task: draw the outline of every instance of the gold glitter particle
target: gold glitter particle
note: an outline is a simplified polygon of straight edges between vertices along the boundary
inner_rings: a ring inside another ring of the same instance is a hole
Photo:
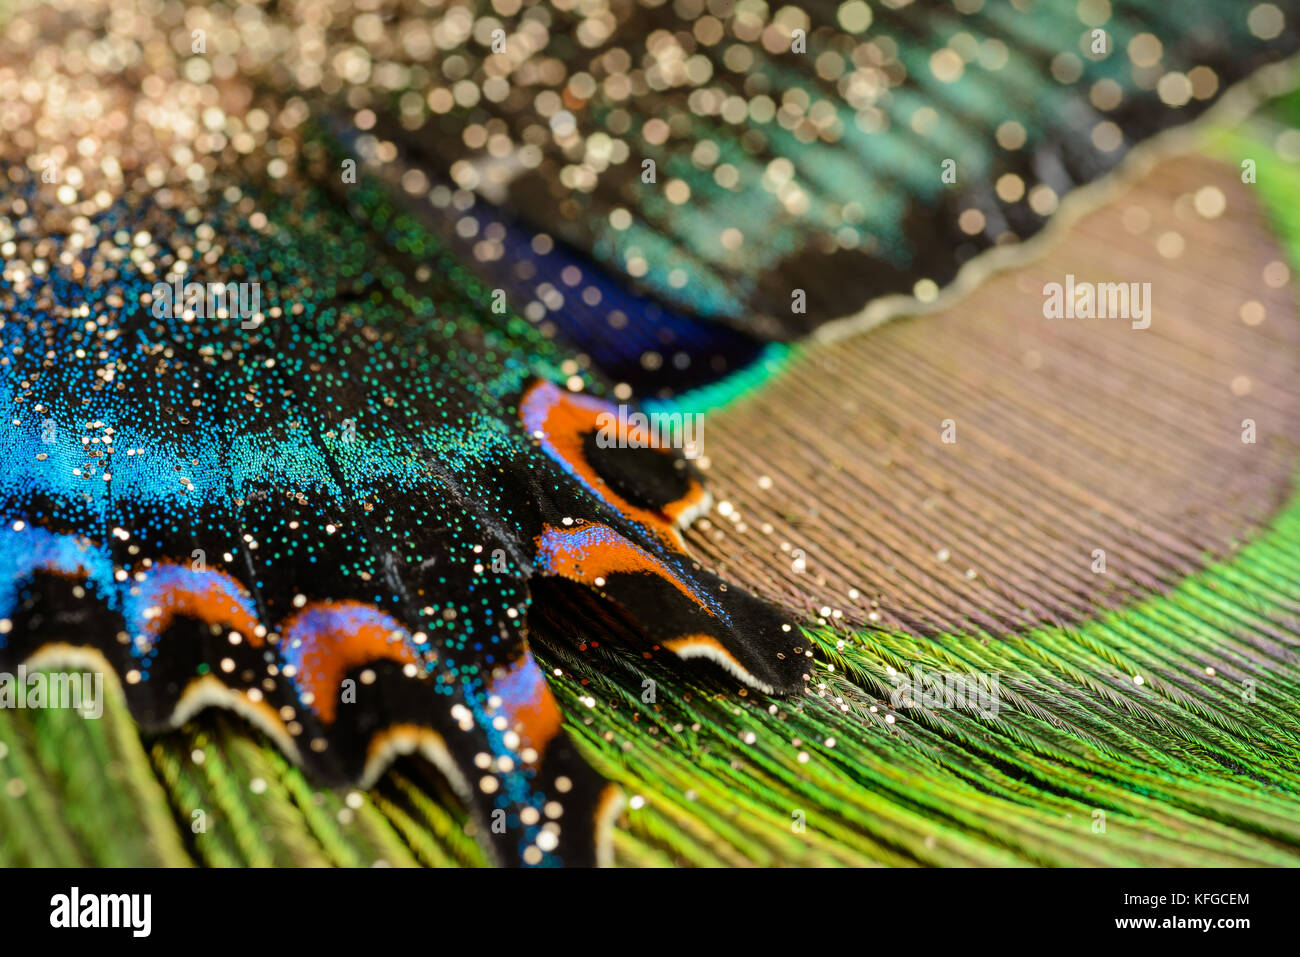
[[[976,38],[970,34],[963,31],[953,35],[949,41],[949,47],[960,56],[964,63],[969,63],[977,58],[979,51],[979,44]]]
[[[673,179],[666,184],[665,191],[666,198],[672,203],[678,205],[682,205],[689,201],[691,195],[689,186],[685,181],[678,179]]]
[[[1262,323],[1266,317],[1266,310],[1262,303],[1255,300],[1251,300],[1246,302],[1240,307],[1239,314],[1242,321],[1249,326],[1256,326]]]
[[[873,19],[872,10],[864,0],[850,0],[840,5],[837,12],[837,20],[842,28],[851,33],[862,33],[870,27]]]
[[[1083,72],[1083,60],[1072,52],[1059,53],[1049,64],[1049,69],[1053,78],[1060,84],[1072,84],[1080,78]]]
[[[1272,288],[1283,288],[1290,280],[1290,269],[1285,263],[1275,260],[1266,265],[1263,271],[1263,279],[1266,285]]]
[[[1162,75],[1156,86],[1157,93],[1163,103],[1169,106],[1177,108],[1185,105],[1191,100],[1193,92],[1192,82],[1187,75],[1174,71]]]
[[[1283,12],[1271,2],[1257,5],[1251,9],[1247,17],[1247,25],[1252,34],[1261,39],[1270,40],[1275,38],[1281,34],[1285,26],[1285,18]]]
[[[1194,206],[1198,214],[1207,219],[1215,219],[1222,215],[1226,207],[1226,199],[1222,191],[1217,186],[1205,186],[1197,191],[1194,198]]]
[[[1059,202],[1057,194],[1051,187],[1044,184],[1038,184],[1029,193],[1028,201],[1031,208],[1037,215],[1044,216],[1050,215],[1057,209]]]
[[[642,129],[642,135],[645,140],[652,145],[661,145],[666,142],[671,132],[667,123],[659,118],[652,118],[645,123]]]
[[[971,208],[962,212],[958,220],[959,228],[968,235],[977,235],[983,232],[986,224],[985,214],[977,209]]]
[[[740,177],[738,169],[730,164],[722,164],[714,171],[714,178],[716,183],[720,186],[727,189],[733,189],[738,185]]]
[[[915,284],[913,292],[916,299],[924,303],[932,302],[938,297],[939,291],[938,285],[931,279],[926,278],[920,280]]]
[[[726,67],[734,72],[741,73],[748,71],[752,65],[754,56],[750,48],[742,44],[734,44],[728,47],[723,59]]]
[[[1234,377],[1231,382],[1230,387],[1233,395],[1240,397],[1249,394],[1252,388],[1252,382],[1249,376],[1243,374]]]
[[[705,139],[698,142],[692,151],[692,161],[698,168],[705,169],[709,168],[716,164],[720,155],[719,146],[712,140]]]
[[[1109,0],[1080,0],[1076,9],[1076,15],[1083,24],[1090,27],[1099,27],[1108,22],[1112,14],[1112,9]]]
[[[1123,135],[1120,129],[1114,122],[1105,121],[1096,125],[1091,132],[1091,141],[1096,148],[1103,152],[1111,152],[1119,148],[1123,141]]]
[[[1137,67],[1151,67],[1158,64],[1163,54],[1163,49],[1161,41],[1151,33],[1142,33],[1133,37],[1128,46],[1127,51],[1130,61]]]
[[[978,56],[981,66],[990,71],[996,71],[1004,68],[1009,61],[1010,54],[1009,49],[1002,41],[995,39],[989,39],[981,43]]]
[[[953,83],[960,79],[964,71],[964,64],[960,55],[950,48],[944,48],[934,52],[930,57],[929,64],[931,73],[942,83]]]
[[[1119,83],[1112,79],[1107,78],[1098,81],[1092,85],[1089,94],[1089,98],[1093,106],[1102,111],[1112,110],[1119,106],[1123,97],[1123,90]]]
[[[1007,203],[1018,202],[1025,195],[1025,185],[1023,180],[1019,175],[1012,173],[1007,173],[999,177],[995,187],[997,194],[1002,201]]]
[[[1002,149],[1011,150],[1019,149],[1025,144],[1027,137],[1025,129],[1018,121],[1006,121],[997,128],[995,135],[998,144]]]
[[[1189,70],[1188,77],[1192,85],[1193,96],[1201,101],[1211,98],[1217,93],[1219,86],[1219,80],[1217,74],[1211,67],[1202,65]]]
[[[913,113],[910,125],[914,132],[922,136],[928,135],[934,131],[939,121],[939,116],[936,110],[927,106],[918,109]]]
[[[1181,234],[1175,231],[1166,231],[1159,236],[1156,241],[1156,249],[1159,255],[1167,259],[1176,259],[1182,255],[1185,249],[1185,241]]]

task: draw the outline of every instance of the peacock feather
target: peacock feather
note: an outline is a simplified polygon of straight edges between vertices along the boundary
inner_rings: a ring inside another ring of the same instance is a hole
[[[144,0],[5,9],[0,47],[0,462],[0,863],[22,865],[1079,865],[1086,866],[1300,864],[1300,508],[1293,481],[1300,436],[1300,346],[1293,277],[1300,245],[1300,97],[1290,93],[1300,11],[1294,4],[1046,2],[642,3],[436,2],[177,5]],[[103,687],[77,709],[52,706],[56,688],[81,675]]]

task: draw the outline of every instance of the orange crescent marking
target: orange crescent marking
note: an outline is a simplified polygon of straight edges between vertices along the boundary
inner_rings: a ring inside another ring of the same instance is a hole
[[[617,573],[649,573],[669,582],[692,602],[713,617],[717,617],[689,586],[650,555],[632,543],[621,540],[579,544],[575,542],[573,548],[557,548],[549,551],[551,561],[548,572],[587,585],[595,585],[595,579]],[[546,533],[573,538],[596,525],[584,524],[568,529],[548,525],[535,542],[539,551],[543,549],[543,540]]]
[[[312,694],[312,708],[324,723],[333,723],[337,714],[338,699],[336,693],[348,671],[379,659],[415,664],[417,659],[404,642],[393,641],[394,627],[371,621],[359,621],[346,617],[350,611],[374,611],[373,607],[359,602],[314,602],[304,608],[288,622],[283,632],[285,642],[310,636],[310,642],[302,656],[297,678],[298,683]],[[325,627],[313,628],[305,623],[308,618],[320,615]],[[299,629],[309,632],[307,636],[296,635]]]
[[[524,403],[539,390],[554,390],[556,398],[548,406],[544,422],[544,430],[552,447],[593,489],[628,517],[646,525],[662,536],[679,545],[681,537],[674,523],[682,514],[705,499],[705,491],[700,482],[692,477],[687,495],[663,506],[661,512],[636,506],[614,492],[592,467],[584,455],[583,436],[596,430],[600,412],[587,408],[571,399],[553,383],[541,381],[533,386],[524,397]],[[636,426],[631,426],[624,431],[624,435],[638,439],[642,444],[650,445],[651,433]],[[655,447],[666,455],[672,454],[667,450]]]
[[[489,693],[501,695],[504,709],[514,731],[519,734],[522,744],[537,751],[540,759],[549,744],[559,732],[562,724],[562,713],[531,653],[526,653],[507,671],[496,676],[489,687]]]
[[[148,622],[148,630],[156,636],[162,634],[176,617],[191,617],[208,624],[219,624],[237,631],[254,647],[261,647],[264,640],[257,634],[260,623],[255,617],[232,603],[230,595],[222,589],[222,585],[239,592],[244,592],[241,585],[225,573],[210,569],[204,572],[188,575],[186,583],[158,582],[160,614]],[[166,563],[155,567],[162,568],[185,568],[174,563]]]

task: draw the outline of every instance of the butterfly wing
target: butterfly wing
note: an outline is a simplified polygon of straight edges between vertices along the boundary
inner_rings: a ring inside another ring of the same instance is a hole
[[[496,313],[483,289],[415,219],[391,216],[384,191],[358,189],[356,217],[317,179],[320,145],[298,135],[297,117],[281,115],[267,137],[295,161],[266,168],[225,142],[198,184],[176,167],[151,191],[144,157],[176,146],[166,130],[137,157],[85,157],[74,193],[21,173],[4,196],[5,241],[12,244],[3,329],[5,397],[0,664],[105,661],[122,679],[131,708],[146,728],[172,728],[211,703],[241,712],[325,781],[371,783],[396,754],[419,752],[439,767],[474,811],[480,832],[503,863],[594,863],[616,797],[564,738],[559,710],[527,645],[531,581],[561,577],[628,618],[652,622],[644,638],[661,652],[712,657],[758,688],[792,690],[801,684],[790,624],[688,560],[676,530],[704,500],[703,489],[678,451],[635,444],[616,429],[608,449],[596,442],[599,416],[613,410],[596,376],[563,376],[550,344],[513,311]],[[132,90],[129,78],[93,93],[106,114],[168,107]],[[59,103],[46,100],[43,116],[67,122]],[[246,92],[236,83],[221,93],[236,100]]]

